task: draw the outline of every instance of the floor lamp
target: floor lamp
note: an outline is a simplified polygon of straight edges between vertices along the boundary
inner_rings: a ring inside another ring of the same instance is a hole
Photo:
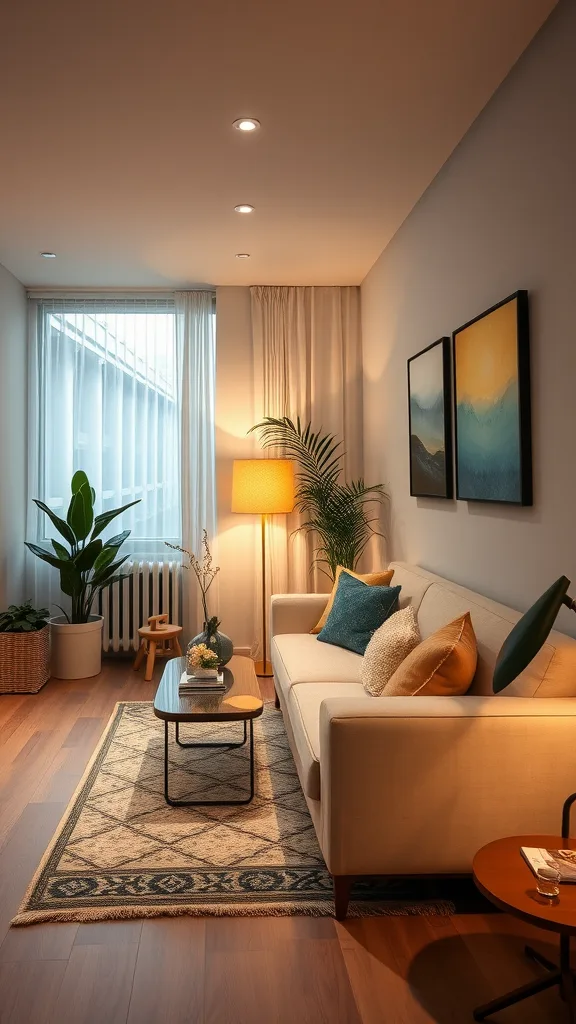
[[[270,678],[273,674],[272,667],[267,658],[266,558],[266,520],[269,515],[290,513],[294,507],[294,463],[287,459],[260,459],[235,460],[233,466],[232,501],[232,511],[236,513],[261,515],[262,598],[262,661],[255,663],[256,674]]]

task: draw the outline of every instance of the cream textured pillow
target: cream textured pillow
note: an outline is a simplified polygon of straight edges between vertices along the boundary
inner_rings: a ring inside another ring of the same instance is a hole
[[[359,580],[371,586],[389,586],[394,574],[394,570],[389,570],[365,574],[359,574],[341,566],[337,566],[333,587],[325,609],[319,621],[309,633],[318,634],[323,629],[325,625],[333,605],[338,585],[340,574],[344,572]]]
[[[399,666],[384,689],[383,696],[440,695],[460,695],[466,693],[472,682],[476,670],[477,658],[476,640],[469,611],[429,637],[416,647]]]
[[[410,605],[391,615],[373,634],[369,642],[364,655],[361,672],[361,680],[366,691],[373,696],[380,696],[385,686],[404,660],[422,641],[414,610]]]

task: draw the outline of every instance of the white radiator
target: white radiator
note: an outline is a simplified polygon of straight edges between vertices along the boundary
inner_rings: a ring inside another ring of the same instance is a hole
[[[134,561],[123,566],[121,570],[131,573],[128,577],[105,589],[99,596],[98,610],[103,616],[102,646],[104,651],[124,651],[137,650],[139,645],[138,627],[146,624],[149,616],[167,612],[169,623],[181,625],[181,582],[182,572],[181,563],[174,561]]]

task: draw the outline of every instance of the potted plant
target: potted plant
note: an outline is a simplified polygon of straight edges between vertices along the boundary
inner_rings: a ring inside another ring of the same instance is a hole
[[[218,672],[218,656],[216,652],[208,648],[204,643],[189,645],[187,649],[186,661],[188,674],[197,678],[217,678]]]
[[[327,566],[323,570],[333,582],[338,566],[354,570],[372,534],[380,535],[372,526],[379,518],[370,514],[369,506],[382,501],[385,495],[381,484],[366,485],[363,478],[348,482],[342,482],[344,455],[342,444],[334,435],[313,430],[311,422],[304,426],[298,416],[295,423],[288,417],[267,417],[250,429],[257,432],[263,448],[280,448],[285,456],[299,462],[295,510],[307,518],[297,529],[314,535],[318,542],[316,548],[316,562]]]
[[[49,632],[47,620],[50,612],[46,609],[34,609],[30,601],[20,606],[10,605],[6,612],[0,614],[0,693],[37,693],[49,678]]]
[[[101,590],[126,576],[118,571],[129,555],[117,557],[119,549],[129,535],[128,529],[104,542],[100,535],[115,518],[138,501],[131,502],[120,508],[94,515],[95,492],[84,472],[80,470],[74,474],[71,484],[72,495],[65,520],[56,515],[50,508],[38,499],[34,499],[37,507],[48,516],[67,546],[53,539],[51,552],[40,546],[26,542],[30,551],[59,571],[61,589],[70,599],[70,611],[50,619],[52,675],[63,679],[84,678],[98,674],[101,668],[101,646],[102,616],[92,614],[93,603]]]

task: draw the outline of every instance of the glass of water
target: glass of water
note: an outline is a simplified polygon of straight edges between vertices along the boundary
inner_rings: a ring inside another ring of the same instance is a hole
[[[559,897],[560,891],[560,882],[561,876],[559,871],[553,867],[548,866],[537,869],[537,890],[540,895],[549,899],[554,899]]]

